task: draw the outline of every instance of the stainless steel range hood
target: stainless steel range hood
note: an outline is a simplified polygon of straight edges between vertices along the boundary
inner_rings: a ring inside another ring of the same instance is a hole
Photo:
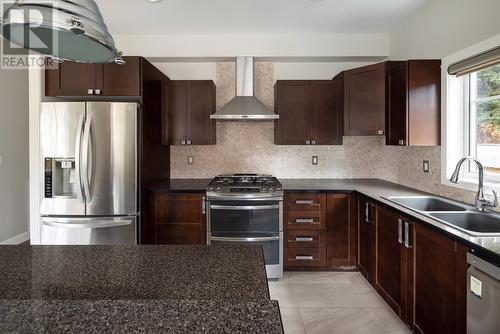
[[[236,60],[236,97],[234,98],[220,110],[210,116],[212,119],[230,121],[265,121],[277,119],[280,117],[275,114],[254,96],[254,61],[253,57],[238,57]]]

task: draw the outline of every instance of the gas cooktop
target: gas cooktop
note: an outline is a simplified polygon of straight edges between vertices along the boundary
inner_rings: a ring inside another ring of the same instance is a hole
[[[215,177],[208,186],[207,193],[217,194],[238,195],[238,194],[245,195],[250,195],[254,194],[260,197],[265,194],[270,195],[282,195],[282,187],[277,178],[270,175],[258,174],[229,174]]]

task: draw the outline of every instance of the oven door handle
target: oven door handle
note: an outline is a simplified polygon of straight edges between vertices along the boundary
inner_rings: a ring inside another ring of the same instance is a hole
[[[245,206],[237,206],[217,205],[210,205],[210,209],[213,210],[246,210],[250,211],[259,210],[269,210],[278,209],[281,207],[278,205],[265,205]]]
[[[276,241],[280,240],[280,236],[266,237],[247,238],[227,237],[217,237],[213,236],[209,238],[211,241],[215,241],[236,242],[259,242]]]

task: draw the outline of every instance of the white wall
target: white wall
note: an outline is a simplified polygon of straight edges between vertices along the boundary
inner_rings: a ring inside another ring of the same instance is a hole
[[[500,33],[500,0],[431,0],[408,17],[402,20],[390,37],[390,55],[392,59],[417,58],[442,58],[479,42]]]
[[[0,154],[1,158],[0,167],[0,242],[19,243],[28,239],[29,221],[28,190],[28,167],[29,163],[28,156],[28,119],[29,111],[28,104],[29,100],[28,89],[28,70],[0,70]]]
[[[216,80],[216,62],[174,62],[164,63],[154,62],[153,64],[164,73],[172,80]]]

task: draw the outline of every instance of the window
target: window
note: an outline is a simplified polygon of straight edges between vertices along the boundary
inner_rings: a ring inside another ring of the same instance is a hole
[[[466,75],[463,77],[462,82],[464,91],[463,98],[463,119],[464,141],[463,146],[465,155],[476,157],[485,166],[485,179],[494,182],[500,181],[500,65],[494,65]],[[477,168],[475,164],[471,162],[463,175],[467,178],[475,178],[477,173]]]

